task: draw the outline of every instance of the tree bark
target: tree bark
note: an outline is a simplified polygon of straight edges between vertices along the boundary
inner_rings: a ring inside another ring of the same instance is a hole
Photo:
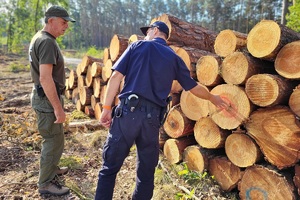
[[[241,49],[246,48],[247,44],[247,34],[238,32],[233,30],[227,29],[226,30],[222,30],[217,36],[214,45],[214,49],[217,55],[218,55],[222,57],[226,57],[232,53],[236,51]]]
[[[246,123],[245,126],[248,135],[250,135],[256,142],[259,146],[265,157],[268,161],[279,169],[290,167],[296,164],[300,157],[299,153],[300,149],[300,138],[299,136],[300,128],[297,126],[295,117],[288,107],[280,106],[268,108],[262,108],[258,110],[253,112],[250,117],[252,119]]]
[[[295,196],[293,192],[294,189],[290,183],[283,176],[279,174],[275,171],[258,165],[256,165],[247,168],[238,186],[239,192],[240,200],[255,199],[281,200],[296,200]]]
[[[255,57],[260,58],[265,60],[274,61],[278,53],[283,46],[289,43],[300,39],[300,34],[285,26],[277,23],[271,20],[262,20],[251,29],[248,35],[247,40],[247,48],[250,53]]]
[[[183,46],[187,46],[195,48],[212,52],[214,52],[214,47],[213,47],[215,39],[217,35],[217,33],[210,30],[204,28],[198,25],[193,24],[182,20],[175,17],[167,14],[164,14],[160,16],[156,19],[165,22],[169,28],[170,31],[168,40],[168,44],[170,45]]]

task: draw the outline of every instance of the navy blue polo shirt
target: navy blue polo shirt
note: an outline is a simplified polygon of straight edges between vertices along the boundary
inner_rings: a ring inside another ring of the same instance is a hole
[[[136,94],[143,97],[148,100],[161,106],[166,106],[166,99],[170,92],[172,86],[173,80],[177,80],[185,90],[189,90],[196,86],[197,82],[190,77],[190,72],[181,58],[167,45],[166,41],[160,38],[154,38],[156,39],[138,41],[131,44],[113,66],[112,69],[121,72],[125,77],[124,86],[119,95],[119,98],[123,98],[128,96],[131,94]]]

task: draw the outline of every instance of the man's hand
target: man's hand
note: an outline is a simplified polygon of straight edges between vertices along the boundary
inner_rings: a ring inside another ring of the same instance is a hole
[[[54,110],[54,113],[56,117],[56,121],[53,123],[64,123],[66,120],[66,115],[64,111],[62,110],[64,109],[60,109],[58,110]]]
[[[103,110],[101,114],[100,121],[99,119],[100,124],[107,128],[109,128],[111,124],[112,120],[111,113],[112,115],[112,110],[104,109]]]

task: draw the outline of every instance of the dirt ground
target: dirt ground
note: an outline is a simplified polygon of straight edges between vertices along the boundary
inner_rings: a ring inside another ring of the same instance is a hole
[[[0,184],[0,200],[15,199],[13,200],[34,199],[93,199],[99,170],[102,160],[101,156],[102,148],[106,138],[107,130],[101,127],[95,119],[75,120],[72,117],[72,113],[76,108],[72,102],[65,100],[65,107],[69,119],[65,126],[65,136],[66,140],[65,149],[60,165],[69,167],[70,171],[65,175],[61,177],[61,181],[72,190],[69,195],[61,196],[39,195],[37,185],[41,142],[41,138],[37,131],[35,120],[35,114],[30,106],[30,96],[32,85],[29,71],[25,70],[14,73],[10,70],[13,63],[21,63],[28,65],[26,58],[14,55],[4,55],[0,53],[0,175],[1,179]],[[161,167],[156,173],[155,188],[153,200],[170,199],[180,199],[176,194],[184,192],[174,185],[174,179],[177,184],[184,186],[185,181],[179,179],[171,170],[173,166],[169,166],[162,154],[160,157],[160,166],[165,166],[163,171]],[[125,199],[131,199],[131,195],[134,188],[135,180],[135,151],[133,147],[122,168],[117,177],[114,199],[118,200]],[[217,185],[213,185],[205,188],[199,194],[197,199],[231,199],[227,194],[223,194]],[[181,199],[192,199],[187,195],[182,195]],[[191,191],[193,188],[185,187]],[[170,169],[170,174],[165,171]]]

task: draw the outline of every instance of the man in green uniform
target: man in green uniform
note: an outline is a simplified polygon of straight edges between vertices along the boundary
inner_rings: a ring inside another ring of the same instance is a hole
[[[69,27],[68,22],[75,22],[75,20],[69,17],[69,15],[65,9],[59,6],[51,6],[45,13],[45,25],[43,29],[35,34],[31,41],[29,49],[29,57],[31,68],[31,76],[34,83],[34,87],[31,97],[31,104],[37,115],[38,130],[43,138],[40,162],[39,178],[38,183],[40,194],[47,194],[61,195],[69,193],[69,188],[63,186],[58,182],[57,175],[63,174],[67,172],[68,168],[58,168],[58,164],[64,148],[64,139],[63,124],[66,119],[66,115],[63,109],[63,99],[61,95],[64,90],[65,82],[64,60],[59,47],[56,41],[56,38],[64,34]]]

